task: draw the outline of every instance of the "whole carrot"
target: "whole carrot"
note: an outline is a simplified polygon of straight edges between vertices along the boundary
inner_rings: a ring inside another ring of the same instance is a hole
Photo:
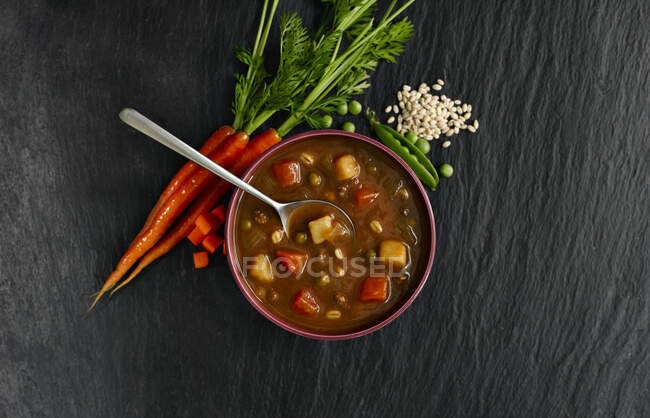
[[[156,244],[175,220],[200,193],[210,184],[214,175],[207,170],[201,168],[184,181],[179,189],[174,192],[157,212],[150,226],[144,231],[138,235],[127,251],[120,260],[116,268],[109,276],[90,307],[89,311],[93,308],[102,295],[115,286],[120,279],[124,276],[137,260]],[[248,135],[240,131],[228,138],[210,157],[214,162],[227,168],[231,166],[239,155],[245,148],[248,143]]]
[[[156,214],[168,199],[198,167],[194,162],[188,160],[168,184],[161,194],[157,202],[150,212],[140,233],[146,230],[152,223]],[[207,156],[211,155],[227,138],[236,132],[229,126],[223,126],[214,132],[202,146],[198,151]]]
[[[160,240],[156,245],[141,258],[137,266],[123,282],[110,293],[112,294],[131,281],[145,268],[154,261],[168,252],[186,237],[192,230],[199,215],[211,209],[232,186],[232,185],[224,180],[218,179],[197,199],[184,216],[165,237]],[[240,176],[250,164],[266,150],[282,140],[274,129],[269,130],[254,137],[239,159],[230,170],[233,174]]]

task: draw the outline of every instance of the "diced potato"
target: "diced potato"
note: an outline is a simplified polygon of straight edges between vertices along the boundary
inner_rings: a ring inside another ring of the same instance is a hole
[[[397,268],[402,268],[407,264],[408,258],[407,253],[407,249],[406,245],[399,241],[395,240],[386,240],[381,242],[379,250],[379,256],[382,261],[386,263],[392,263],[393,266]]]
[[[260,281],[265,282],[270,282],[274,280],[271,263],[269,257],[265,254],[259,254],[255,256],[251,264],[248,264],[248,273],[254,278]]]
[[[349,229],[341,223],[337,221],[334,221],[331,231],[326,239],[331,242],[338,242],[346,240],[350,237],[351,234]]]
[[[315,244],[319,244],[327,240],[332,232],[333,226],[332,217],[328,215],[319,218],[314,220],[308,223],[308,228],[309,228],[312,239]]]
[[[334,167],[337,180],[346,180],[351,179],[357,177],[360,173],[360,167],[354,156],[350,154],[346,154],[341,156],[334,161]]]

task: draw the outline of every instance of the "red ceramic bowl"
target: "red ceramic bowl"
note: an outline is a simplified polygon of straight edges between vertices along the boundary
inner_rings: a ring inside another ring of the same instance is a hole
[[[327,334],[307,330],[277,317],[258,299],[246,281],[239,265],[234,237],[234,227],[235,213],[243,192],[237,189],[230,201],[227,216],[228,221],[225,227],[225,232],[228,262],[236,282],[245,297],[253,307],[269,320],[280,327],[295,334],[310,338],[324,340],[340,340],[356,338],[370,333],[387,325],[404,312],[412,303],[419,294],[426,282],[432,266],[434,257],[436,240],[434,215],[425,190],[415,174],[394,152],[380,143],[362,135],[339,130],[320,130],[303,133],[285,140],[268,150],[253,163],[242,177],[247,182],[262,163],[283,148],[299,141],[324,135],[334,135],[347,137],[351,140],[361,141],[369,144],[385,152],[394,160],[396,165],[402,166],[406,175],[411,176],[419,191],[418,198],[422,199],[427,211],[430,230],[429,254],[425,270],[417,286],[411,295],[390,315],[381,321],[370,323],[367,327],[354,332],[339,334]]]

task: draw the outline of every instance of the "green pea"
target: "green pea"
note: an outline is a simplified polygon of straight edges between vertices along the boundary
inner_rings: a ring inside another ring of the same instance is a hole
[[[336,107],[336,112],[340,115],[346,115],[348,112],[348,104],[346,103],[342,103]]]
[[[427,154],[430,150],[430,145],[428,141],[422,139],[418,139],[415,143],[415,146],[419,149],[425,154]]]
[[[367,251],[365,255],[368,260],[369,261],[373,261],[376,257],[376,253],[374,249],[371,249]]]
[[[443,164],[439,167],[439,171],[442,176],[446,178],[450,178],[453,174],[454,170],[453,167],[449,164]]]
[[[357,115],[361,113],[362,109],[362,105],[358,101],[354,100],[349,103],[348,107],[350,114],[355,115]]]
[[[356,128],[354,124],[351,122],[346,122],[342,125],[342,129],[345,131],[349,132],[354,133]]]
[[[322,273],[320,278],[318,280],[318,285],[323,286],[327,286],[330,282],[330,277],[328,274]]]
[[[296,234],[295,239],[296,243],[300,244],[304,244],[307,240],[307,234],[303,232],[301,232]]]
[[[410,131],[404,137],[412,144],[416,142],[418,138],[417,139],[417,135],[414,132]]]
[[[377,166],[374,164],[371,163],[367,165],[366,169],[369,174],[376,174],[378,169],[377,170]]]
[[[249,230],[252,228],[252,223],[250,220],[246,219],[241,222],[241,226],[242,230],[248,231]]]
[[[329,128],[332,126],[333,122],[333,118],[329,115],[325,115],[322,117],[322,121],[324,128]]]
[[[322,178],[319,174],[315,173],[310,173],[308,177],[308,180],[310,185],[315,187],[320,185],[322,182]]]

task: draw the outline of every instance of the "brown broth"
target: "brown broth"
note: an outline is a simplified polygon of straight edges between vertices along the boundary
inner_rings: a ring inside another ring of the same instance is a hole
[[[271,208],[250,195],[243,194],[236,211],[235,246],[242,271],[248,284],[260,300],[277,316],[304,329],[331,334],[340,334],[357,330],[384,319],[397,309],[405,299],[410,296],[420,280],[425,268],[429,251],[430,233],[429,222],[424,204],[413,181],[392,158],[376,147],[353,139],[334,136],[325,136],[301,141],[283,148],[258,168],[250,183],[278,201],[283,202],[310,199],[330,200],[344,210],[355,222],[356,232],[353,238],[333,244],[327,241],[318,245],[312,242],[306,225],[301,227],[298,220],[293,228],[291,240],[284,236],[278,244],[272,243],[271,234],[282,227],[279,218]],[[334,249],[340,247],[347,259],[363,256],[362,263],[366,268],[370,264],[365,256],[368,250],[374,250],[378,255],[380,242],[387,239],[399,240],[408,246],[409,263],[398,277],[390,278],[389,297],[383,302],[359,302],[360,287],[367,276],[353,277],[354,270],[350,260],[344,277],[328,273],[331,281],[323,286],[320,279],[305,272],[297,277],[276,278],[271,282],[262,282],[244,273],[244,259],[264,252],[273,262],[276,250],[293,250],[307,253],[310,259],[321,256],[325,263],[314,263],[314,270],[328,271],[344,264],[334,256]],[[312,167],[301,162],[302,184],[288,188],[279,188],[270,168],[275,163],[290,160],[300,161],[300,155],[306,152],[316,157]],[[355,180],[339,181],[334,176],[333,161],[342,154],[352,154],[362,168],[359,175]],[[320,311],[312,316],[298,313],[290,306],[301,289],[309,289],[320,305]],[[353,193],[364,185],[374,187],[380,194],[373,204],[361,209],[357,208]],[[308,177],[313,171],[323,178],[319,186],[310,185]],[[383,230],[380,235],[368,227],[373,219],[381,223]],[[321,208],[312,213],[301,214],[307,221],[325,214]],[[293,239],[299,231],[307,233],[307,241],[301,245]],[[341,311],[340,318],[330,319],[326,313],[333,310]],[[246,231],[242,226],[248,220],[253,226]],[[372,173],[368,169],[372,164],[378,169]],[[345,296],[345,303],[341,303],[340,295]],[[410,220],[416,226],[409,226]]]

